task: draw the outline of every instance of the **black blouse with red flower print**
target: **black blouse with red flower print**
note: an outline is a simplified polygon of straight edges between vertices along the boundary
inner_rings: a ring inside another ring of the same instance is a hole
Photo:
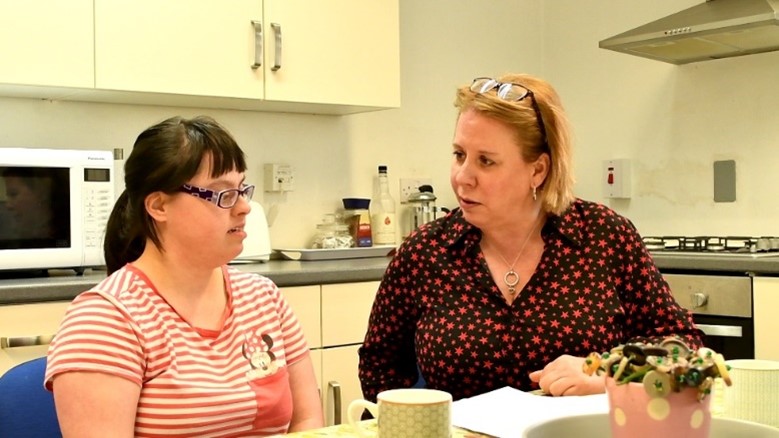
[[[679,334],[693,349],[701,346],[701,332],[694,327],[690,313],[676,303],[632,223],[604,205],[577,199],[562,216],[550,216],[542,230],[545,250],[533,276],[511,305],[506,302],[491,276],[479,246],[481,231],[465,221],[459,208],[437,221],[422,226],[405,240],[388,266],[375,299],[368,328],[360,354],[359,376],[365,398],[375,400],[379,391],[412,386],[417,381],[419,368],[428,387],[450,392],[455,400],[510,386],[526,391],[536,388],[527,375],[563,354],[585,357],[588,353],[605,351],[632,338],[659,338]]]

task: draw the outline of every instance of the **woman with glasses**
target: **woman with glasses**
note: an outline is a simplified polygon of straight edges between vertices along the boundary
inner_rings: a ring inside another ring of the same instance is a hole
[[[693,326],[691,315],[674,301],[667,285],[652,260],[632,222],[605,206],[574,197],[569,126],[559,97],[549,83],[529,75],[513,74],[495,78],[478,78],[457,90],[455,103],[458,113],[453,141],[450,182],[460,206],[446,216],[419,228],[403,242],[387,269],[378,290],[360,356],[359,373],[365,398],[372,399],[382,390],[416,385],[421,373],[427,387],[448,391],[458,400],[507,386],[527,391],[538,389],[553,395],[577,395],[604,392],[603,378],[583,373],[584,357],[591,352],[602,352],[634,338],[660,338],[679,334],[689,346],[700,347],[701,333]]]
[[[298,321],[275,285],[269,279],[240,271],[225,265],[240,253],[247,233],[244,227],[254,186],[245,183],[245,156],[229,132],[207,116],[189,119],[174,117],[149,128],[139,135],[125,166],[126,190],[121,194],[108,221],[104,247],[109,277],[74,299],[50,348],[45,384],[53,393],[63,436],[147,437],[152,436],[262,436],[321,427],[323,419],[312,362]]]

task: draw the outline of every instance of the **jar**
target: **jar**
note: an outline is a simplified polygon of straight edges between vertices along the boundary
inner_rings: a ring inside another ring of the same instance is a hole
[[[325,214],[322,219],[321,223],[317,224],[316,228],[316,232],[311,245],[313,249],[340,249],[352,247],[354,242],[349,230],[348,225],[336,221],[336,216],[332,214]]]
[[[354,241],[354,246],[359,247],[372,247],[372,235],[371,222],[369,210],[370,199],[362,198],[342,198],[344,208],[343,217],[346,224],[348,224],[349,231]]]
[[[316,233],[313,239],[312,248],[317,249],[332,249],[336,248],[335,225],[333,224],[320,223],[316,225]]]
[[[336,223],[334,231],[337,248],[350,248],[354,246],[354,240],[349,230],[349,226],[344,223]]]

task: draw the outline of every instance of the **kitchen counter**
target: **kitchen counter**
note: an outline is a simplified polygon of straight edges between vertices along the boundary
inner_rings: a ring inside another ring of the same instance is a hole
[[[385,257],[370,258],[315,261],[297,261],[273,260],[264,263],[242,264],[233,265],[242,270],[259,273],[270,278],[280,287],[318,284],[341,283],[380,280],[391,258]],[[0,279],[0,305],[63,300],[68,300],[97,283],[105,277],[105,271],[97,270],[88,270],[83,276],[77,276],[73,270],[51,270],[49,277]],[[740,274],[749,273],[768,276],[779,276],[779,255],[775,257],[751,257],[743,255],[713,255],[689,253],[651,253],[659,268],[665,272],[676,271],[705,271]]]
[[[273,260],[263,263],[238,264],[232,265],[243,271],[259,273],[271,279],[280,287],[320,284],[358,282],[380,280],[390,260],[387,256],[370,258],[314,261],[297,261]],[[72,270],[50,270],[48,277],[28,278],[12,278],[0,279],[0,305],[51,301],[70,300],[81,292],[86,290],[105,278],[107,271],[90,269],[80,276]]]

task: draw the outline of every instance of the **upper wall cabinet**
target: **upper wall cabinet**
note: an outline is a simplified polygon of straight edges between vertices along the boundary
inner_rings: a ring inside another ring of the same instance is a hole
[[[201,96],[256,99],[263,99],[263,71],[251,69],[255,47],[252,20],[262,20],[262,0],[232,0],[225,3],[206,0],[95,0],[95,87],[99,89]]]
[[[397,0],[330,0],[326,1],[294,0],[264,0],[265,63],[265,99],[272,101],[331,103],[372,107],[396,107],[400,106],[399,15]]]
[[[93,0],[31,0],[27,1],[11,0],[0,0],[0,90],[3,94],[23,97],[27,94],[34,95],[33,90],[55,94],[52,90],[44,91],[42,87],[92,88],[94,84]]]
[[[398,0],[330,0],[326,2],[299,0],[237,0],[226,2],[199,0],[90,0],[84,17],[90,21],[74,27],[93,31],[94,58],[81,63],[92,65],[87,75],[90,84],[66,84],[52,79],[41,84],[77,88],[67,99],[87,101],[335,114],[345,114],[398,107],[400,103],[399,20]],[[35,9],[39,14],[51,12],[16,0],[10,15],[23,16],[21,9]],[[57,32],[44,28],[36,32],[27,30],[42,41],[57,40]],[[32,66],[37,75],[56,72],[50,65]],[[74,12],[69,10],[51,14],[67,23]],[[19,84],[31,83],[23,76],[9,82]],[[10,29],[27,29],[30,23]],[[94,2],[94,27],[90,9]],[[12,4],[11,0],[0,0],[1,4]],[[2,29],[4,36],[11,30]]]

